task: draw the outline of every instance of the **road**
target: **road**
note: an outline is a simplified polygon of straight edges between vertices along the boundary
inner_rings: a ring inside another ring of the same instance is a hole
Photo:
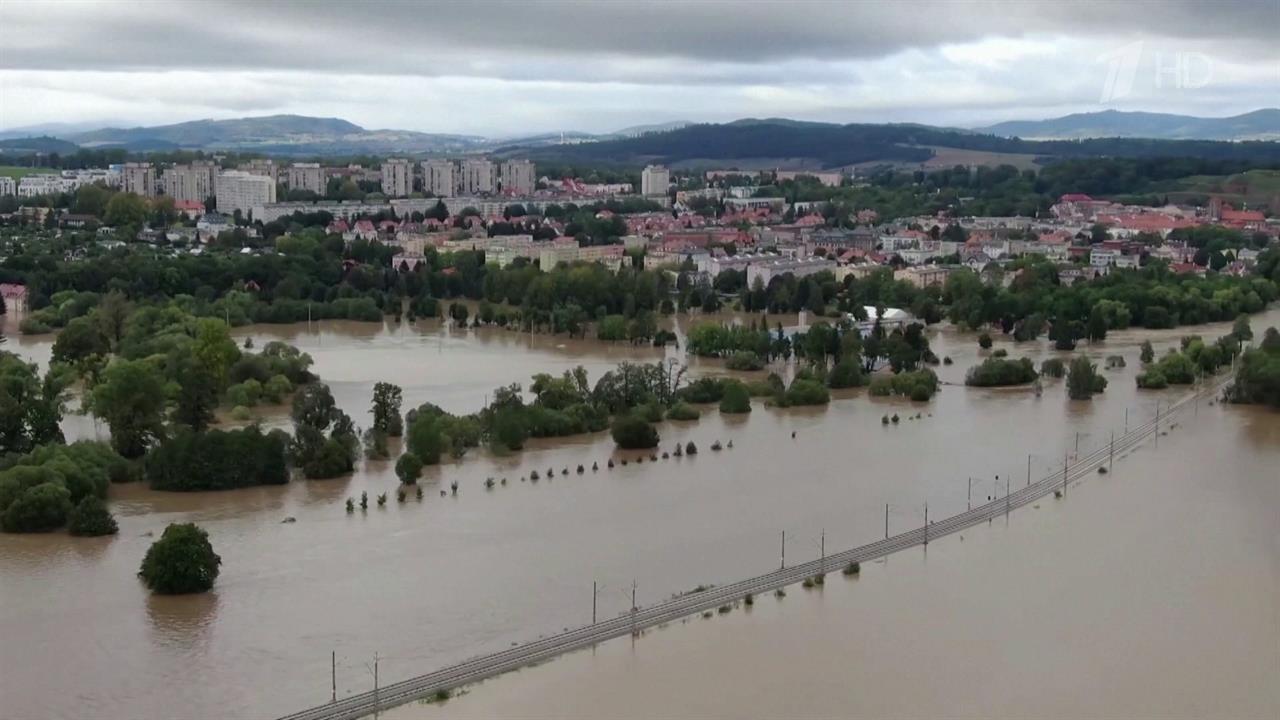
[[[995,518],[1043,498],[1056,491],[1068,492],[1069,484],[1095,472],[1163,428],[1167,428],[1178,413],[1204,397],[1214,397],[1225,381],[1210,383],[1161,412],[1158,417],[1132,429],[1095,452],[1076,459],[1064,469],[974,509],[872,543],[739,582],[683,595],[650,607],[634,609],[631,613],[480,657],[423,675],[286,716],[280,720],[353,720],[393,707],[426,698],[580,649],[742,600],[746,595],[761,595],[829,571],[839,570],[852,563],[864,563],[935,540]]]

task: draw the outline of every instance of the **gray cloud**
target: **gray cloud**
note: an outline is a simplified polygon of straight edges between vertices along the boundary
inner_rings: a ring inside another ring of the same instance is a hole
[[[753,114],[850,121],[904,120],[956,124],[1095,109],[1107,68],[1098,58],[1143,37],[1147,41],[1144,73],[1161,58],[1192,51],[1210,59],[1216,70],[1212,86],[1191,90],[1158,88],[1144,75],[1132,95],[1109,106],[1220,115],[1272,104],[1280,91],[1280,53],[1272,38],[1280,20],[1278,0],[1162,1],[1093,0],[762,2],[459,2],[453,3],[217,0],[159,3],[0,1],[0,127],[45,121],[117,117],[147,124],[193,118],[286,112],[339,115],[372,126],[464,132],[490,132],[567,129],[606,130],[618,125],[670,119],[723,120]]]
[[[1163,1],[1059,0],[872,2],[868,0],[768,2],[508,2],[436,3],[212,0],[199,3],[56,3],[8,0],[0,6],[2,66],[29,69],[300,69],[410,75],[489,75],[516,78],[534,69],[553,69],[566,79],[600,74],[584,58],[614,60],[614,76],[643,75],[648,61],[674,60],[752,65],[789,60],[876,59],[899,51],[981,39],[1046,34],[1125,38],[1138,34],[1176,39],[1227,40],[1230,52],[1274,57],[1274,33],[1280,25],[1280,5],[1275,0]]]

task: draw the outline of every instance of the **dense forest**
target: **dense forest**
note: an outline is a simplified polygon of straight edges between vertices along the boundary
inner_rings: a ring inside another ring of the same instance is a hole
[[[907,124],[893,125],[803,123],[772,120],[745,120],[721,125],[701,124],[637,137],[547,148],[526,148],[528,155],[542,161],[626,163],[653,161],[669,163],[692,160],[729,161],[754,158],[809,158],[828,168],[870,161],[897,161],[920,162],[933,156],[927,146],[1064,158],[1109,157],[1194,157],[1210,160],[1234,160],[1266,164],[1280,163],[1280,143],[1114,138],[1050,141],[1032,141]]]

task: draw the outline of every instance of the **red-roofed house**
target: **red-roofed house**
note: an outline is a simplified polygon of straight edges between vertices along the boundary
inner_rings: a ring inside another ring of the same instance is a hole
[[[197,219],[205,214],[205,206],[202,202],[191,200],[178,200],[174,202],[174,207],[176,211],[190,219]]]

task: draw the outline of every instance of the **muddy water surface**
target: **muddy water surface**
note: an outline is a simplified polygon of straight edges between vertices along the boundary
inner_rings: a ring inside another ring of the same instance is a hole
[[[270,717],[322,702],[330,697],[330,652],[337,652],[337,691],[340,696],[372,687],[365,665],[378,652],[381,681],[391,682],[590,620],[592,580],[601,582],[600,615],[624,612],[633,579],[642,605],[703,583],[724,583],[776,567],[780,532],[787,530],[789,560],[816,557],[819,531],[825,529],[828,550],[859,544],[882,536],[886,502],[892,531],[921,522],[926,500],[933,519],[965,509],[971,475],[974,500],[1002,492],[1006,480],[1042,474],[1066,454],[1091,450],[1177,393],[1138,393],[1133,385],[1140,334],[1126,333],[1087,353],[1125,355],[1130,367],[1108,373],[1112,386],[1091,403],[1069,403],[1060,382],[1047,383],[1042,396],[1028,390],[976,391],[949,385],[928,404],[869,398],[861,391],[844,392],[827,408],[777,412],[759,405],[747,418],[723,418],[711,408],[698,423],[660,425],[665,449],[692,438],[703,450],[697,457],[603,469],[614,448],[607,434],[534,444],[523,454],[498,459],[479,453],[428,472],[424,499],[348,515],[341,508],[346,497],[395,491],[391,464],[369,462],[354,477],[222,493],[166,494],[135,486],[112,488],[111,504],[122,530],[114,539],[0,535],[0,692],[6,718]],[[454,411],[474,410],[494,387],[583,364],[594,378],[621,360],[658,360],[663,351],[495,331],[458,332],[427,325],[417,329],[328,323],[307,327],[243,329],[258,344],[277,337],[309,351],[343,407],[363,423],[374,381],[404,385],[406,408],[428,400]],[[185,521],[205,526],[225,563],[215,591],[200,597],[151,598],[133,577],[146,548],[168,523]],[[1250,479],[1277,465],[1275,415],[1206,405],[1218,429],[1209,437],[1223,476]],[[938,371],[957,384],[979,355],[973,336],[944,329],[933,334],[935,350],[957,362]],[[929,620],[897,628],[898,652],[910,659],[928,650],[935,628]],[[1255,509],[1271,508],[1270,526],[1257,519],[1275,585],[1275,496],[1257,490]],[[1126,544],[1108,545],[1110,574],[1145,566],[1141,553],[1125,564]],[[1015,597],[1032,591],[1014,577],[993,577],[987,590]],[[48,358],[48,340],[21,339],[7,347],[35,359]],[[928,591],[929,573],[899,587],[901,613],[917,606],[905,594]],[[534,483],[520,479],[549,467],[572,472]],[[69,435],[90,434],[91,421],[69,420]],[[1042,347],[1010,350],[1040,359],[1053,353]],[[1187,546],[1200,534],[1170,534],[1168,541]],[[1280,312],[1272,311],[1253,326],[1280,325]],[[897,412],[903,419],[898,426],[882,426],[881,416]],[[735,442],[734,450],[708,451],[716,439]],[[1097,579],[1097,604],[1105,601],[1106,572]],[[1126,460],[1135,472],[1160,455]],[[1158,335],[1158,345],[1172,345],[1183,331]],[[484,490],[486,477],[507,478],[507,485]],[[440,490],[457,480],[458,496],[440,497]],[[930,548],[930,569],[948,550]],[[1046,658],[1056,646],[1050,642],[1033,646]],[[1210,338],[1227,330],[1219,326],[1198,329]],[[1216,621],[1207,616],[1195,632],[1207,633]],[[720,371],[715,363],[696,363],[695,371]],[[577,464],[602,466],[577,476]],[[772,612],[764,602],[752,617]]]

